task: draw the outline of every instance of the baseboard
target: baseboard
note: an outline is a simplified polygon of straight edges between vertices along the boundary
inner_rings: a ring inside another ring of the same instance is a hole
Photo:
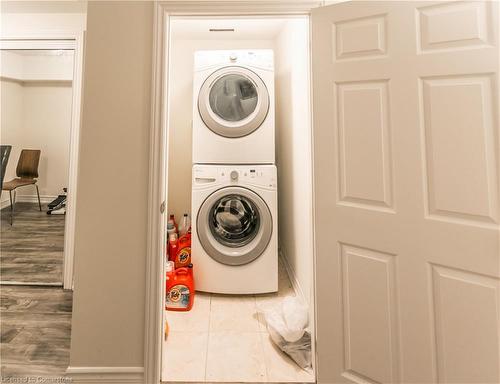
[[[63,286],[62,282],[52,282],[54,283],[48,282],[32,282],[12,281],[6,281],[0,280],[0,286],[33,286],[54,287],[61,287]]]
[[[292,286],[295,292],[296,296],[300,298],[303,303],[309,303],[309,300],[305,298],[304,292],[297,278],[296,274],[294,270],[289,263],[284,250],[281,246],[279,252],[279,256],[286,270],[292,284]]]
[[[38,203],[38,199],[36,194],[34,195],[18,195],[16,198],[16,202],[21,202]],[[57,196],[53,195],[41,195],[40,198],[40,202],[43,204],[47,204],[54,200]],[[9,200],[8,195],[7,193],[7,198],[5,198],[1,202],[1,207],[0,209],[10,206],[10,198]],[[3,191],[2,196],[7,192]]]
[[[5,199],[1,200],[0,205],[0,209],[2,209],[9,206],[10,205],[10,201],[8,197],[6,198],[8,199]]]
[[[69,366],[66,371],[66,376],[71,378],[73,384],[84,383],[99,383],[103,384],[110,383],[137,384],[143,384],[144,376],[144,367],[73,367]]]

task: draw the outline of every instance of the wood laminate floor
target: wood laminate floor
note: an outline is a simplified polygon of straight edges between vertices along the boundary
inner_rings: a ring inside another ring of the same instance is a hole
[[[62,378],[69,363],[70,333],[71,329],[72,291],[65,291],[60,288],[46,287],[2,286],[0,290],[0,314],[1,318],[0,333],[1,373],[2,382],[8,383],[19,382],[46,382],[44,381],[14,381],[41,377]]]
[[[0,282],[18,282],[29,283],[62,284],[62,275],[65,215],[46,215],[47,206],[42,204],[42,212],[39,211],[37,203],[29,203],[17,202],[15,206],[13,225],[10,225],[10,206],[1,210],[0,268]]]

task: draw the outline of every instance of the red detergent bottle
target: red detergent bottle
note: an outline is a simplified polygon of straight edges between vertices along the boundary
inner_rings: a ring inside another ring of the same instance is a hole
[[[192,264],[189,264],[189,266],[176,269],[167,276],[166,287],[166,305],[165,303],[166,310],[177,311],[188,311],[192,308],[194,301],[195,290]]]
[[[169,234],[169,238],[167,248],[168,260],[173,261],[175,261],[175,256],[177,255],[178,249],[178,238],[176,233]]]
[[[191,229],[189,228],[188,232],[179,238],[177,242],[177,249],[172,251],[176,253],[171,253],[170,260],[174,261],[176,270],[178,268],[187,267],[191,262]]]

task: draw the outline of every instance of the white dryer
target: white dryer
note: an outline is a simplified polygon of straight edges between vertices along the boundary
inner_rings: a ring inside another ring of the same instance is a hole
[[[241,166],[227,165],[194,165],[193,170],[192,209],[193,216],[192,233],[192,258],[195,270],[195,284],[198,291],[228,294],[253,294],[271,292],[276,292],[278,288],[277,211],[277,171],[274,165]]]
[[[240,50],[232,51],[221,50],[217,51],[196,51],[194,59],[193,99],[193,164],[275,164],[275,122],[274,99],[274,63],[272,50]]]

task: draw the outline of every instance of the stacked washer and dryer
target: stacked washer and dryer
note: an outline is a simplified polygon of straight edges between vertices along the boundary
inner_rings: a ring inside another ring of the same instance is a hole
[[[196,288],[200,291],[229,294],[251,294],[273,292],[278,290],[277,173],[275,162],[274,74],[273,50],[253,50],[249,51],[196,51],[194,59],[193,120],[192,227],[192,254],[196,269]]]

